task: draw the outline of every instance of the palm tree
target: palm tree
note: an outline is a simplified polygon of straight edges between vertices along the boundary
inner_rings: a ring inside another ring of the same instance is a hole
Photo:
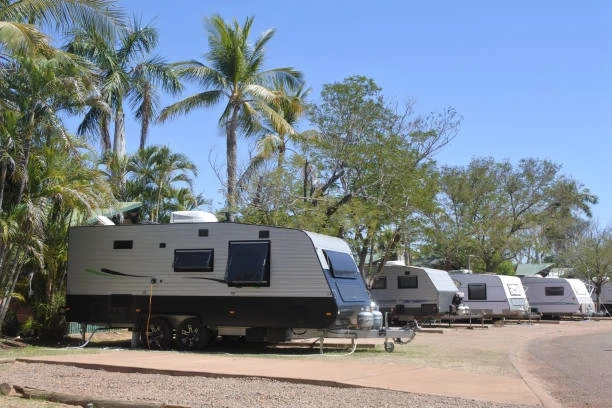
[[[0,56],[6,52],[10,55],[29,53],[34,54],[46,54],[53,51],[48,37],[43,33],[34,24],[40,23],[54,26],[54,28],[69,28],[75,25],[90,26],[103,36],[112,37],[116,28],[121,25],[123,16],[114,0],[0,0]]]
[[[80,30],[74,34],[74,40],[65,48],[70,52],[83,56],[96,64],[101,74],[100,97],[112,110],[112,117],[115,121],[114,140],[111,146],[110,130],[111,114],[93,106],[87,113],[78,130],[80,134],[90,133],[100,135],[104,153],[113,150],[117,156],[126,156],[126,145],[124,104],[127,99],[135,113],[135,117],[141,124],[140,149],[145,147],[149,125],[157,114],[159,103],[158,86],[169,93],[177,93],[181,88],[181,84],[171,67],[160,56],[148,56],[158,43],[158,36],[155,28],[148,25],[143,26],[134,18],[129,28],[120,32],[117,44],[108,41],[95,30]]]
[[[294,90],[287,90],[283,84],[276,84],[275,90],[284,96],[276,103],[272,107],[276,112],[284,118],[285,122],[291,126],[292,132],[286,132],[283,127],[275,129],[273,123],[265,127],[261,137],[257,143],[257,154],[252,158],[248,167],[240,178],[238,185],[241,187],[245,186],[258,169],[266,162],[275,157],[277,158],[277,170],[282,169],[285,159],[285,155],[289,147],[289,143],[302,143],[313,137],[309,131],[302,134],[295,131],[295,128],[299,120],[305,111],[306,103],[306,98],[310,92],[310,88],[306,89],[303,84]]]
[[[174,153],[166,146],[151,146],[137,151],[130,159],[128,167],[130,174],[129,184],[132,194],[139,194],[133,198],[138,197],[143,203],[144,218],[154,222],[160,221],[164,216],[165,203],[169,200],[178,199],[174,196],[178,190],[174,187],[178,183],[187,184],[191,189],[193,181],[189,174],[197,175],[197,167],[184,154]]]
[[[59,115],[60,111],[71,111],[85,105],[91,91],[90,72],[87,67],[80,66],[60,55],[59,58],[24,57],[18,62],[11,62],[3,65],[0,75],[0,106],[15,114],[4,113],[4,117],[10,119],[4,124],[10,127],[12,142],[18,146],[19,154],[17,162],[16,177],[19,181],[17,192],[12,203],[20,203],[27,185],[28,164],[31,150],[36,143],[45,143],[49,130],[60,133],[61,138],[68,137]]]
[[[176,116],[189,113],[197,108],[208,108],[222,101],[226,103],[218,124],[226,129],[227,203],[228,219],[233,222],[237,199],[237,133],[239,128],[247,135],[258,132],[262,118],[273,124],[275,128],[287,133],[294,133],[291,127],[285,119],[271,106],[283,96],[270,87],[274,82],[286,85],[290,90],[302,83],[302,74],[294,69],[289,67],[264,70],[264,47],[273,36],[276,30],[270,29],[261,34],[254,44],[249,43],[249,37],[254,18],[249,17],[241,27],[236,19],[229,25],[220,16],[216,15],[205,20],[208,36],[209,51],[205,55],[210,65],[194,60],[175,64],[180,76],[198,83],[203,90],[163,109],[159,119],[163,121]]]

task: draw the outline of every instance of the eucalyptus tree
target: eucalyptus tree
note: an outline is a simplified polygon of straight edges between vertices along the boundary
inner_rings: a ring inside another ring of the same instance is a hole
[[[186,155],[172,152],[168,146],[151,146],[139,150],[129,159],[128,168],[128,186],[133,198],[143,202],[142,211],[143,219],[153,222],[167,221],[169,217],[169,211],[173,208],[167,204],[181,198],[186,199],[186,193],[176,186],[186,186],[192,191],[193,181],[192,176],[197,176],[197,169],[194,163],[188,159]]]
[[[208,37],[209,51],[204,55],[206,62],[194,60],[182,62],[175,65],[181,77],[197,83],[201,91],[163,109],[159,119],[164,121],[177,116],[187,114],[197,109],[209,108],[223,102],[225,105],[218,124],[226,130],[226,141],[227,192],[226,196],[228,217],[230,221],[234,220],[238,196],[237,191],[237,137],[239,131],[246,135],[257,133],[261,128],[261,122],[264,120],[272,124],[276,130],[291,135],[294,131],[281,114],[273,108],[283,95],[272,88],[273,84],[282,84],[289,89],[299,86],[302,80],[302,73],[290,67],[264,69],[265,47],[275,33],[274,29],[265,30],[253,44],[249,42],[253,21],[252,17],[247,18],[242,26],[235,20],[231,23],[226,23],[218,14],[205,20]]]
[[[597,303],[600,304],[600,297],[603,285],[612,281],[612,226],[602,227],[591,221],[568,247],[561,257],[564,266],[568,267],[573,269],[573,276],[585,280],[591,288],[592,287]]]
[[[96,65],[100,75],[99,98],[111,108],[110,112],[95,106],[88,110],[78,129],[80,134],[93,134],[99,136],[104,154],[112,150],[119,157],[125,156],[126,152],[125,103],[128,102],[141,126],[140,149],[145,147],[149,127],[158,113],[159,105],[159,88],[170,93],[177,93],[182,86],[175,72],[163,58],[151,54],[158,42],[157,30],[149,25],[142,25],[135,17],[129,26],[119,31],[117,41],[107,39],[94,29],[81,29],[74,32],[72,40],[66,47],[68,51],[86,58]],[[114,119],[114,136],[111,144],[110,129]]]
[[[560,175],[560,166],[548,160],[522,159],[515,165],[507,161],[497,162],[491,158],[476,158],[466,167],[442,167],[437,209],[427,214],[431,223],[429,241],[435,248],[432,254],[444,255],[446,266],[455,269],[467,266],[469,256],[474,257],[472,262],[487,272],[496,272],[500,265],[515,260],[525,249],[534,245],[533,238],[545,232],[541,228],[551,225],[553,219],[558,226],[573,224],[581,216],[590,216],[590,205],[597,203],[597,197],[593,196],[589,190],[570,178]],[[443,234],[446,240],[439,238]]]
[[[361,270],[365,272],[366,256],[373,256],[372,248],[384,235],[389,238],[383,252],[378,254],[381,263],[394,252],[407,246],[419,213],[433,204],[433,155],[454,137],[460,120],[451,108],[433,116],[422,117],[414,113],[412,105],[401,107],[390,103],[373,79],[353,75],[342,82],[324,85],[320,103],[309,108],[309,119],[319,134],[319,142],[309,145],[303,155],[309,163],[309,176],[311,181],[308,188],[304,188],[306,211],[318,213],[316,228],[333,235],[342,236],[352,242],[357,251]]]

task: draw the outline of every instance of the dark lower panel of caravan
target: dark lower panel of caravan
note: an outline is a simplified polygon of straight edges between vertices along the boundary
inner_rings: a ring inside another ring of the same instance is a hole
[[[204,324],[215,326],[287,328],[322,328],[330,326],[336,319],[338,308],[332,298],[220,297],[153,296],[151,304],[151,313],[157,315],[198,315]],[[99,295],[67,295],[67,320],[76,322],[121,325],[131,325],[138,319],[138,308],[144,316],[148,313],[149,296],[117,295],[104,296]]]

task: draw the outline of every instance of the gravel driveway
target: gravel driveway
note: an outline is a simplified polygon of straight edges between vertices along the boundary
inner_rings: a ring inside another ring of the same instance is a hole
[[[502,327],[448,329],[442,334],[419,333],[413,342],[392,353],[360,353],[346,358],[388,364],[403,364],[413,367],[441,367],[454,370],[460,376],[462,372],[523,378],[543,396],[541,407],[608,406],[609,396],[601,394],[606,378],[592,371],[593,376],[587,376],[587,358],[592,358],[595,365],[612,355],[609,339],[612,334],[612,321],[590,322],[562,322],[557,325],[509,325]],[[190,407],[372,407],[467,407],[518,408],[524,406],[367,388],[341,388],[292,383],[252,378],[224,378],[182,377],[154,374],[138,374],[118,373],[63,366],[14,362],[0,365],[0,381],[52,391],[116,400],[164,403]],[[26,407],[15,397],[0,397],[0,406]],[[593,375],[602,381],[591,391],[584,385],[594,383]],[[42,401],[38,405],[28,405],[27,408],[50,407]],[[572,359],[559,359],[570,353],[577,357]],[[443,394],[444,384],[441,380],[439,387]],[[547,399],[545,395],[554,396],[557,400]],[[585,390],[580,395],[576,390]]]

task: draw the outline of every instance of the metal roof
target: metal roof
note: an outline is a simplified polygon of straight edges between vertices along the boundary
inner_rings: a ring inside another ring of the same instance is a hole
[[[516,268],[515,275],[520,276],[533,276],[537,275],[546,276],[554,264],[555,263],[540,263],[536,264],[518,264]]]

